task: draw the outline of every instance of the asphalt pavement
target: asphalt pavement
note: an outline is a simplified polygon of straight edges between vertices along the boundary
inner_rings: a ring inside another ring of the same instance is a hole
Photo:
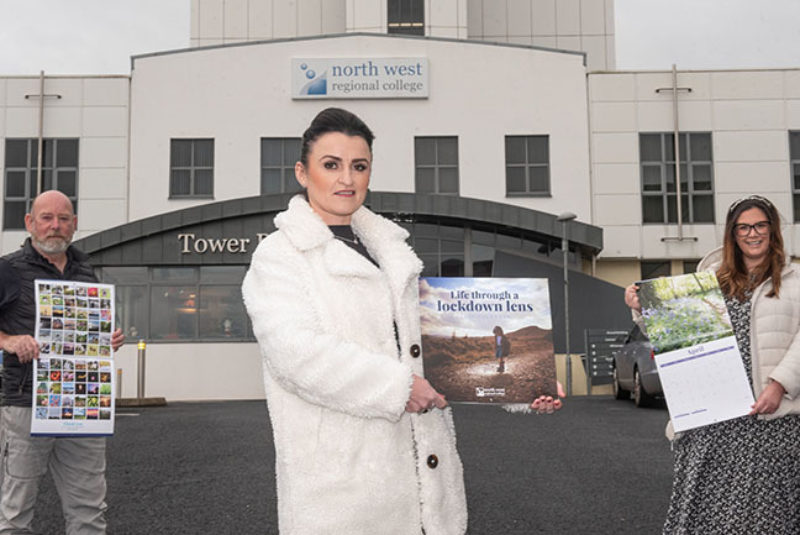
[[[664,408],[636,409],[632,402],[617,401],[609,397],[577,397],[566,400],[564,409],[555,415],[510,414],[494,406],[458,405],[454,407],[459,449],[464,463],[469,512],[469,533],[477,535],[570,534],[659,534],[670,495],[672,460],[669,444],[662,433],[668,416]],[[236,401],[232,402],[172,403],[165,407],[118,410],[115,434],[108,442],[108,518],[110,535],[189,534],[277,534],[274,452],[267,412],[264,401]],[[42,485],[35,525],[42,534],[53,535],[64,533],[58,498],[48,475]]]

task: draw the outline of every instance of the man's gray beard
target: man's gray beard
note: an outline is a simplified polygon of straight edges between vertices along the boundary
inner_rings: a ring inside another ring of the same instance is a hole
[[[70,241],[65,239],[50,238],[50,239],[44,242],[36,240],[32,240],[37,249],[47,254],[61,254],[65,252],[70,245]]]

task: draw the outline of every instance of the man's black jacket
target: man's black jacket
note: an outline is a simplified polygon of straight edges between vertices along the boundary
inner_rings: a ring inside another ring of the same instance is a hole
[[[34,286],[34,279],[69,280],[83,282],[97,282],[95,275],[87,260],[87,255],[71,246],[67,249],[67,261],[63,274],[35,249],[28,237],[21,249],[0,258],[0,331],[10,335],[35,335],[36,309]],[[33,392],[32,363],[20,363],[16,354],[3,352],[2,390],[3,394],[2,405],[31,407]]]

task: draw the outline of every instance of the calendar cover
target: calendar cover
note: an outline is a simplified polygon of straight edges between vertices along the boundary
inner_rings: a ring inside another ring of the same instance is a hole
[[[552,332],[551,309],[547,279],[513,278],[440,278],[428,277],[420,279],[420,299],[423,359],[426,379],[451,402],[496,403],[530,403],[541,394],[556,396],[556,378]]]
[[[109,285],[58,280],[38,280],[34,281],[37,312],[35,336],[40,348],[40,359],[34,359],[34,391],[31,434],[59,436],[72,435],[112,435],[114,428],[115,391],[113,353],[111,338],[114,324],[114,287]]]
[[[749,414],[754,401],[751,386],[744,367],[723,296],[714,273],[701,272],[638,282],[638,294],[647,335],[654,349],[656,364],[675,431],[677,432]]]

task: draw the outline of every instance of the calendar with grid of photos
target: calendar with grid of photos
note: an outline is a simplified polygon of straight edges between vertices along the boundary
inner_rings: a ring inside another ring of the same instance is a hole
[[[40,358],[34,361],[34,391],[31,433],[35,435],[112,435],[114,427],[114,402],[115,394],[113,352],[111,341],[114,323],[114,285],[68,281],[36,279],[35,296],[37,306],[36,339],[40,347]]]

